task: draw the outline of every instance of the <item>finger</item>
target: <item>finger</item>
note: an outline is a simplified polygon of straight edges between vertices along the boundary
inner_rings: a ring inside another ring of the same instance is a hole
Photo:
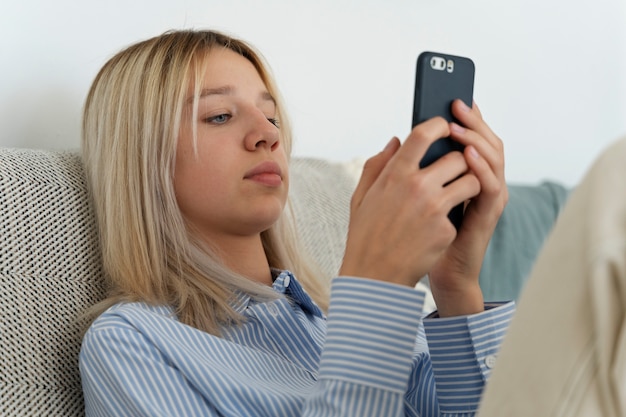
[[[497,148],[487,141],[483,136],[476,132],[459,125],[453,122],[450,127],[451,137],[456,141],[466,146],[474,146],[483,157],[492,163],[492,165],[497,165],[497,163],[502,157],[501,142]]]
[[[487,160],[482,157],[475,147],[470,145],[465,148],[464,153],[467,163],[471,170],[478,179],[481,185],[482,192],[488,194],[498,194],[500,191],[502,182],[501,181],[490,165]]]
[[[428,181],[432,183],[444,185],[449,183],[468,171],[469,167],[463,154],[457,151],[453,151],[448,153],[441,157],[430,165],[420,170],[429,177]]]
[[[473,101],[472,106],[472,108],[477,114],[482,120],[483,118],[483,117],[479,107],[475,101]]]
[[[419,124],[414,127],[409,135],[394,157],[390,165],[393,165],[393,170],[403,170],[413,172],[419,165],[419,163],[432,143],[441,138],[448,137],[450,133],[448,123],[442,117],[435,117]]]
[[[482,120],[483,119],[482,114],[476,102],[473,100],[471,107],[466,104],[462,99],[457,99],[452,102],[452,111],[455,117],[457,116],[456,112],[463,113],[472,113],[476,117]]]
[[[478,178],[481,188],[481,194],[478,199],[473,200],[466,214],[470,215],[470,212],[479,213],[482,222],[490,223],[494,227],[508,201],[508,192],[504,178],[496,176],[488,164],[481,156],[474,147],[469,146],[464,149],[466,157],[473,174]]]
[[[362,201],[367,192],[378,177],[391,158],[396,152],[400,146],[399,138],[393,137],[383,150],[378,154],[370,158],[365,162],[361,176],[352,197],[352,203],[353,207],[359,207]]]
[[[456,119],[466,128],[476,131],[488,141],[493,147],[499,147],[500,139],[484,121],[477,105],[472,108],[470,108],[461,100],[456,99],[452,104],[452,112]]]
[[[445,192],[447,204],[449,205],[449,209],[461,203],[478,196],[481,191],[481,184],[477,176],[472,173],[467,173],[452,182],[445,187]]]
[[[502,142],[498,140],[495,147],[487,141],[480,135],[476,132],[456,124],[452,122],[450,129],[452,138],[465,146],[473,146],[478,152],[487,162],[493,171],[499,178],[503,178],[504,174],[504,155]]]

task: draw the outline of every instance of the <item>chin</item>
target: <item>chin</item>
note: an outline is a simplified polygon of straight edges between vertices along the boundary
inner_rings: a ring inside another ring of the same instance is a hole
[[[270,228],[276,224],[280,219],[283,213],[283,209],[270,209],[269,207],[265,207],[263,210],[259,210],[251,216],[250,221],[258,225],[258,230],[264,231]]]

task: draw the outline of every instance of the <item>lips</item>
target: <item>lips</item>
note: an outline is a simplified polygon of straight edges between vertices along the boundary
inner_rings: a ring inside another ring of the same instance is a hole
[[[244,179],[256,181],[265,185],[274,187],[282,184],[282,173],[279,165],[273,161],[266,161],[261,163],[245,173]]]

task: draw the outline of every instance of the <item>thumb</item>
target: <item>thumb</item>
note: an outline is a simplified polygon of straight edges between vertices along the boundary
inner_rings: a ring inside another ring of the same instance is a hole
[[[393,137],[382,151],[376,155],[370,158],[365,162],[361,176],[353,195],[351,204],[353,209],[359,207],[361,203],[371,186],[377,179],[384,168],[400,146],[399,138]]]

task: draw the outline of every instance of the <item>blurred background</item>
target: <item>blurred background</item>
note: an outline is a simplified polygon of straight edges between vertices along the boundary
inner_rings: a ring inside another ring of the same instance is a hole
[[[129,44],[174,28],[209,28],[221,30],[253,43],[269,61],[288,105],[296,136],[295,154],[344,161],[365,158],[378,152],[394,134],[404,140],[410,129],[416,58],[421,51],[430,50],[472,57],[476,66],[475,99],[490,125],[505,142],[508,180],[516,183],[552,180],[574,186],[603,147],[626,134],[626,3],[622,0],[437,0],[323,0],[311,1],[289,0],[177,0],[54,0],[1,0],[0,9],[0,146],[58,149],[79,148],[80,115],[84,97],[95,74],[110,56]]]

